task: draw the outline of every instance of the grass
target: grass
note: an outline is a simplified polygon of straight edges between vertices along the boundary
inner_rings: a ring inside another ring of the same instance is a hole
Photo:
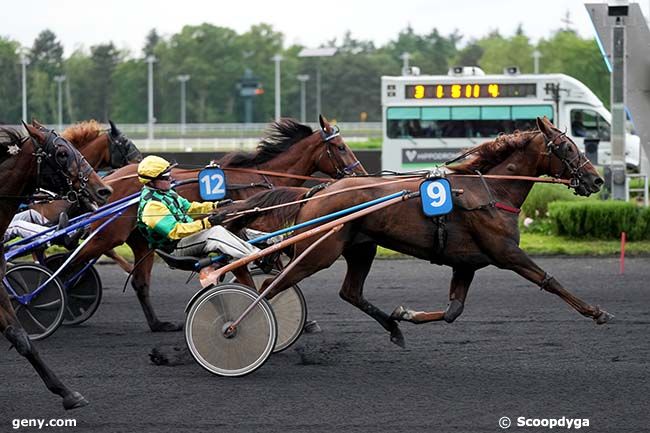
[[[559,255],[582,256],[610,256],[620,254],[620,240],[585,240],[573,239],[559,236],[536,233],[522,233],[521,237],[520,246],[527,253],[533,255]],[[639,241],[635,242],[628,242],[626,245],[626,255],[650,255],[650,241]],[[378,253],[378,257],[384,259],[403,258],[407,257],[397,252],[380,247]]]

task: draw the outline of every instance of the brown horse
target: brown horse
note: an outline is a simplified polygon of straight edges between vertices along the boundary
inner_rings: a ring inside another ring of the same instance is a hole
[[[4,233],[12,218],[21,203],[28,199],[35,190],[42,187],[72,198],[76,197],[90,205],[104,204],[112,190],[105,185],[87,162],[71,144],[51,131],[44,132],[29,125],[24,125],[30,135],[23,137],[16,131],[8,128],[0,128],[0,198],[0,233]],[[50,390],[63,398],[63,407],[69,409],[85,406],[87,402],[81,394],[70,389],[60,381],[44,362],[17,319],[9,297],[5,290],[0,290],[0,330],[22,356],[26,357]],[[4,258],[3,246],[0,246],[0,276],[4,277],[6,264]]]
[[[137,163],[142,160],[142,155],[131,139],[119,130],[113,121],[109,119],[110,128],[106,130],[102,125],[94,120],[84,121],[68,127],[60,135],[73,144],[96,171],[122,168],[129,164]],[[62,200],[47,203],[37,204],[29,206],[37,211],[52,223],[56,223],[62,212],[71,213],[71,206],[69,202]],[[112,259],[127,273],[132,272],[132,265],[111,249],[104,254]],[[32,126],[45,130],[48,129],[36,120],[32,120]]]
[[[290,186],[301,185],[305,180],[288,177],[277,177],[251,172],[241,172],[236,170],[263,170],[302,176],[309,175],[319,171],[334,177],[342,177],[346,175],[367,174],[341,136],[337,127],[330,124],[324,117],[320,115],[320,129],[315,131],[307,126],[286,118],[273,123],[255,153],[235,153],[226,155],[218,162],[226,171],[228,196],[233,199],[243,199],[259,191],[279,186]],[[176,331],[182,329],[182,324],[159,321],[151,304],[149,293],[151,274],[154,259],[146,240],[139,231],[135,230],[137,206],[131,206],[120,219],[95,236],[84,248],[74,260],[78,263],[86,262],[125,242],[131,247],[134,253],[136,266],[131,284],[136,292],[151,331]],[[142,187],[137,178],[137,167],[133,165],[119,170],[103,179],[116,190],[110,200],[116,200],[138,192]],[[175,190],[190,201],[201,201],[197,182],[179,186]],[[197,178],[198,171],[174,169],[171,174],[175,180],[180,181]],[[228,168],[236,168],[231,172]]]
[[[317,251],[304,257],[270,293],[270,297],[329,266],[342,254],[349,266],[339,296],[375,319],[389,332],[394,343],[403,346],[404,341],[397,321],[420,323],[444,320],[451,323],[462,313],[469,287],[476,271],[489,265],[512,270],[549,292],[559,296],[580,313],[595,320],[600,325],[614,317],[598,307],[587,304],[569,292],[554,278],[536,265],[519,247],[518,219],[516,211],[523,203],[533,184],[527,180],[498,180],[456,176],[452,173],[449,177],[453,188],[463,189],[465,193],[455,200],[455,208],[446,218],[443,230],[447,238],[446,245],[440,245],[439,226],[422,213],[420,198],[403,201],[351,222],[324,241]],[[596,170],[570,139],[547,120],[537,118],[538,130],[502,136],[477,148],[471,159],[453,168],[455,174],[475,174],[476,170],[491,174],[531,176],[548,175],[570,180],[577,194],[586,196],[599,190],[603,182]],[[443,311],[417,311],[399,305],[389,316],[363,297],[363,284],[370,270],[376,251],[375,243],[409,255],[453,268],[448,307]],[[298,223],[402,190],[417,191],[422,179],[382,185],[375,179],[350,179],[339,180],[324,191],[329,192],[367,184],[367,189],[344,192],[324,200],[314,200],[301,207],[295,204],[263,215],[279,218],[278,224],[292,219]],[[227,212],[276,204],[301,198],[306,188],[283,189],[262,193],[228,208]],[[315,239],[311,238],[295,244],[294,258],[306,249]],[[252,216],[236,220],[237,227],[251,223]],[[264,281],[262,289],[268,286],[272,279]],[[370,238],[374,242],[365,242],[359,238]]]

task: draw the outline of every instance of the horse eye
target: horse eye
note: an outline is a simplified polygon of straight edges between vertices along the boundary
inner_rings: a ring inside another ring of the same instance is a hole
[[[340,145],[339,144],[338,149],[341,153],[345,153],[346,151],[345,145]]]

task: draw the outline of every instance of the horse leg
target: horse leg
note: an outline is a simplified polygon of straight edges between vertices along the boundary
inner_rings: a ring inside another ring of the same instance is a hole
[[[16,349],[18,353],[28,360],[44,382],[48,389],[63,398],[63,405],[66,410],[87,406],[88,402],[80,393],[73,391],[63,384],[44,362],[25,331],[20,324],[16,316],[8,295],[4,289],[0,289],[0,331]],[[4,275],[5,264],[4,259],[4,254],[0,245],[0,277]]]
[[[347,263],[347,270],[345,278],[339,294],[342,299],[353,305],[374,319],[390,333],[390,341],[403,348],[405,347],[405,341],[396,320],[364,298],[363,293],[363,286],[371,267],[376,254],[377,247],[375,243],[367,242],[355,244],[345,249],[343,255]]]
[[[466,298],[469,287],[473,279],[475,272],[473,269],[459,268],[454,268],[450,288],[450,292],[449,296],[450,302],[446,310],[429,312],[419,311],[415,311],[399,305],[391,314],[391,318],[400,321],[406,321],[417,324],[443,320],[449,323],[453,322],[463,311]]]
[[[497,265],[502,268],[512,270],[537,285],[543,290],[557,295],[582,315],[593,319],[598,324],[603,324],[613,319],[613,315],[601,309],[597,306],[593,306],[585,302],[574,295],[566,289],[553,277],[542,269],[523,251],[517,245],[512,245],[505,251],[501,251],[498,257]]]
[[[133,265],[128,262],[128,261],[118,254],[117,253],[114,249],[112,249],[108,251],[103,254],[105,255],[113,260],[128,274],[130,274],[133,270]]]
[[[134,233],[128,238],[127,242],[134,252],[134,258],[137,265],[133,271],[132,286],[135,291],[142,308],[148,324],[152,332],[173,332],[183,330],[183,323],[164,322],[159,320],[153,308],[150,298],[150,286],[151,276],[154,260],[154,254],[149,252],[150,250],[146,240],[139,235]]]

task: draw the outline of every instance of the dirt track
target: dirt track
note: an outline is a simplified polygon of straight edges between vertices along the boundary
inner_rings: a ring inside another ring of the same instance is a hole
[[[516,428],[516,418],[588,418],[591,426],[580,430],[594,432],[641,432],[650,429],[648,368],[650,352],[650,258],[628,259],[625,276],[619,276],[617,259],[538,259],[538,263],[579,296],[617,315],[614,322],[600,327],[579,315],[555,296],[542,292],[513,273],[490,268],[478,272],[463,315],[453,324],[401,325],[407,344],[405,351],[390,343],[387,333],[375,322],[337,296],[345,265],[341,261],[302,285],[310,310],[310,317],[319,321],[323,333],[304,335],[293,348],[274,356],[258,371],[243,378],[228,379],[212,376],[194,363],[176,367],[161,367],[150,364],[147,354],[153,345],[181,343],[182,334],[150,334],[133,291],[120,292],[125,276],[113,266],[99,266],[105,288],[104,301],[95,317],[79,328],[60,328],[55,335],[37,345],[44,357],[58,374],[92,402],[87,408],[64,413],[58,398],[48,393],[34,372],[15,351],[2,350],[0,362],[3,391],[0,400],[0,432],[11,431],[13,418],[76,418],[78,427],[60,431],[107,432],[137,432],[383,431],[500,432],[497,422],[502,415],[512,418],[513,426],[507,431],[549,431],[540,427]],[[436,310],[445,307],[451,270],[412,260],[376,261],[365,290],[368,299],[389,313],[399,303],[418,309]],[[183,308],[196,286],[184,286],[187,273],[173,272],[157,264],[154,280],[153,300],[162,319],[183,320]]]

